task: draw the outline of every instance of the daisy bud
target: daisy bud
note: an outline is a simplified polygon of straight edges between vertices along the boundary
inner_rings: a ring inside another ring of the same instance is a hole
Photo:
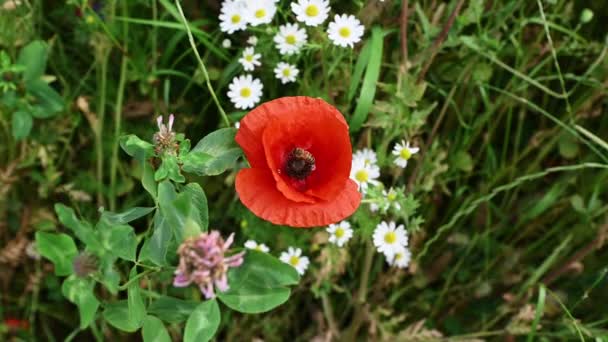
[[[233,241],[234,234],[231,234],[225,242],[217,230],[209,233],[203,233],[197,236],[187,238],[180,246],[178,250],[178,254],[180,258],[178,267],[175,272],[175,276],[173,284],[176,287],[187,287],[193,283],[197,285],[205,298],[210,299],[215,297],[215,293],[214,288],[222,292],[229,289],[227,274],[229,267],[239,267],[243,262],[244,251],[230,256],[226,256],[227,251]]]

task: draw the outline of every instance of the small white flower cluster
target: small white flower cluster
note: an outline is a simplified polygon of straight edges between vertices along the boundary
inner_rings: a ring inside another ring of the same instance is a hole
[[[289,247],[287,251],[282,252],[279,259],[283,262],[288,264],[295,268],[299,275],[303,275],[307,269],[310,262],[307,256],[302,255],[302,250],[299,248]],[[249,240],[245,242],[244,246],[248,249],[254,250],[265,253],[267,253],[271,250],[264,243],[260,244],[253,240]]]
[[[411,259],[411,253],[408,248],[408,239],[407,232],[403,225],[396,226],[395,222],[387,222],[383,221],[375,228],[373,235],[373,242],[376,247],[378,252],[384,254],[389,265],[400,268],[404,268],[408,266]]]
[[[254,27],[259,25],[271,23],[277,11],[278,0],[223,0],[219,18],[221,31],[229,34],[246,29],[249,25]],[[352,47],[361,40],[364,32],[364,27],[354,15],[335,15],[334,19],[328,26],[327,35],[333,44],[342,47]],[[237,109],[247,109],[252,108],[261,100],[263,86],[260,80],[249,75],[235,77],[230,84],[228,96]],[[329,0],[298,0],[291,2],[290,6],[296,20],[306,26],[314,27],[323,24],[329,16],[330,8]],[[288,23],[278,27],[278,31],[273,38],[276,48],[282,56],[289,56],[297,54],[307,44],[308,36],[307,31],[296,23]],[[254,50],[257,40],[256,36],[251,36],[247,41],[250,46],[244,49],[242,56],[238,61],[246,72],[251,72],[262,65],[261,55]],[[284,84],[296,81],[299,71],[296,65],[282,61],[277,64],[273,70],[276,78]],[[230,40],[226,39],[222,43],[223,48],[229,48],[233,45]]]

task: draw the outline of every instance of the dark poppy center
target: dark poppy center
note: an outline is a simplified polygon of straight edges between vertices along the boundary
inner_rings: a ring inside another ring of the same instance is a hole
[[[309,152],[301,148],[295,148],[288,154],[285,166],[285,170],[288,176],[300,180],[302,180],[309,176],[311,172],[315,170],[315,159],[313,155]]]

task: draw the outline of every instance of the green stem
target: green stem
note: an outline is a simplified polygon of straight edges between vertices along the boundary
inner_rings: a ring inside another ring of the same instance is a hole
[[[212,87],[208,73],[204,63],[201,58],[198,51],[192,34],[188,23],[186,18],[184,14],[179,0],[175,0],[176,5],[182,19],[187,32],[190,44],[198,62],[200,66],[202,72],[205,78],[206,84],[211,95],[217,107],[224,122],[227,127],[231,127],[230,121],[228,117],[222,107]]]
[[[100,96],[98,106],[98,118],[97,127],[94,126],[96,155],[97,196],[97,204],[102,207],[104,203],[103,188],[104,190],[104,171],[103,142],[102,138],[105,118],[106,106],[106,100],[107,92],[106,94],[107,82],[107,72],[109,56],[109,51],[104,49],[100,68],[98,70],[100,81],[99,90],[100,88]]]
[[[110,210],[115,210],[116,206],[116,177],[118,161],[119,140],[121,132],[122,110],[123,106],[127,69],[128,56],[126,54],[128,47],[128,23],[123,20],[123,36],[125,53],[123,53],[122,57],[119,82],[118,89],[117,98],[115,106],[114,129],[114,140],[112,149],[112,153],[110,173]],[[128,8],[125,1],[123,4],[123,15],[128,18]]]

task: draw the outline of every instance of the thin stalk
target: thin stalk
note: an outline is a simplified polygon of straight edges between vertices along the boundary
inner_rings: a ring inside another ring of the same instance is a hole
[[[179,0],[175,0],[176,6],[179,12],[184,24],[185,28],[187,32],[190,44],[192,49],[195,54],[196,58],[199,63],[201,70],[204,76],[207,87],[218,109],[226,127],[231,127],[230,121],[227,115],[223,109],[219,101],[211,84],[209,76],[205,65],[200,56],[197,48],[192,34],[186,18],[184,14]]]
[[[103,192],[104,186],[104,167],[103,144],[102,138],[105,119],[106,105],[107,94],[106,90],[107,86],[107,72],[109,56],[109,51],[105,50],[103,53],[100,69],[98,69],[98,77],[100,78],[99,87],[100,95],[97,112],[98,112],[98,120],[97,127],[94,128],[95,139],[96,159],[97,193],[97,202],[98,206],[104,206],[104,200]]]
[[[128,54],[123,53],[122,57],[118,90],[115,106],[114,129],[114,140],[112,150],[110,173],[110,210],[115,210],[116,206],[116,177],[118,161],[119,140],[121,132],[122,111],[123,105],[127,70]],[[128,23],[123,20],[123,35],[125,53],[126,52],[128,51]],[[128,8],[125,1],[123,4],[123,15],[128,18]]]

